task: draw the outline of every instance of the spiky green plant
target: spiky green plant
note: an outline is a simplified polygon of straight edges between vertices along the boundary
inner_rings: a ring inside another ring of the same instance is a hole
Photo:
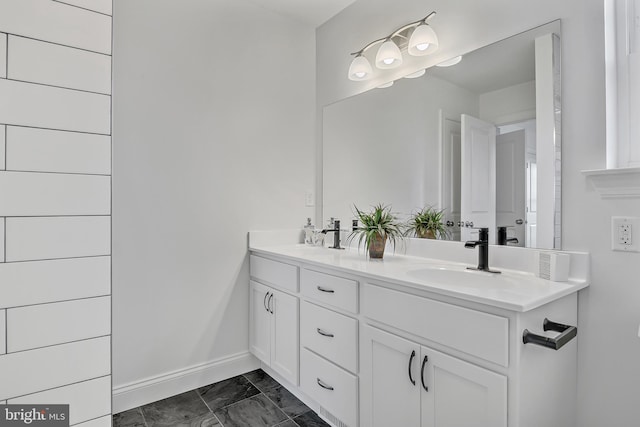
[[[358,248],[364,241],[365,251],[369,249],[376,236],[381,236],[383,240],[389,240],[395,250],[396,243],[402,241],[403,235],[400,223],[398,219],[391,211],[391,207],[381,204],[372,207],[372,210],[368,212],[362,211],[354,204],[355,214],[360,224],[358,228],[352,231],[348,238],[351,242],[357,235],[358,239]]]
[[[448,231],[443,223],[444,209],[439,210],[428,206],[412,214],[406,224],[405,235],[409,235],[421,237],[429,232],[433,233],[434,237],[440,239],[448,238]]]

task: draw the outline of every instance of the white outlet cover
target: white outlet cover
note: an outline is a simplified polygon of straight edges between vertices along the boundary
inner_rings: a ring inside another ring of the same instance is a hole
[[[640,217],[630,217],[614,216],[611,220],[611,237],[612,251],[633,252],[640,252]]]

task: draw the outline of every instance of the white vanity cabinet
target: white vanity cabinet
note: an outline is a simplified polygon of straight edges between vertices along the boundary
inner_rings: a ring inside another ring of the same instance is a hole
[[[447,267],[461,281],[444,285],[437,283],[438,267],[431,279],[418,257],[395,257],[383,262],[371,262],[359,254],[295,245],[260,249],[251,254],[251,352],[289,382],[290,390],[335,427],[576,427],[577,342],[576,333],[577,313],[577,292],[587,286],[585,282],[563,283],[546,281],[527,274],[506,271],[494,276]],[[586,255],[580,254],[574,259],[587,269]],[[417,271],[424,275],[417,279],[406,271]]]
[[[372,427],[400,426],[407,427],[441,427],[462,426],[485,427],[507,427],[507,376],[498,374],[376,328],[367,325],[362,328],[363,359],[361,373],[361,425]]]
[[[250,351],[259,359],[283,377],[294,385],[298,385],[299,367],[299,298],[282,290],[251,280],[250,285]],[[298,267],[259,257],[251,256],[251,276],[258,280],[273,284],[291,292],[297,292],[298,284]]]

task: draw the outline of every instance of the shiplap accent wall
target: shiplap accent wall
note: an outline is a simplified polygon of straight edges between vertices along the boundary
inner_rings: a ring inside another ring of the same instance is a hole
[[[0,403],[70,404],[70,424],[86,427],[111,426],[111,102],[111,54],[112,0],[0,0]]]

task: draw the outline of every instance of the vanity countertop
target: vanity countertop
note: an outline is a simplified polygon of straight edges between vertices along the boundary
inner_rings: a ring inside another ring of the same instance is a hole
[[[397,283],[410,288],[420,289],[438,294],[519,312],[526,312],[587,287],[589,281],[580,279],[571,279],[566,282],[555,282],[539,278],[531,273],[500,268],[501,274],[495,274],[466,269],[470,264],[461,263],[395,253],[387,250],[383,260],[369,260],[363,249],[347,248],[343,250],[337,250],[300,244],[282,244],[270,245],[252,244],[249,249],[256,254],[261,254],[304,264],[310,267],[328,268],[374,280]]]

